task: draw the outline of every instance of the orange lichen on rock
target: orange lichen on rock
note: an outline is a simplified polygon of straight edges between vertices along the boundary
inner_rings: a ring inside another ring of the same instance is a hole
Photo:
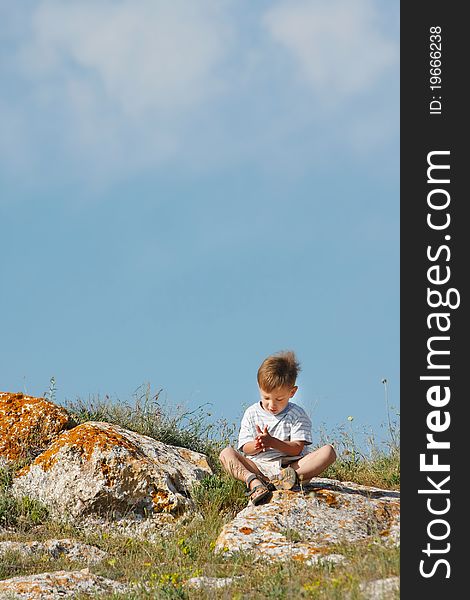
[[[19,471],[14,479],[12,490],[16,496],[26,495],[40,500],[54,514],[68,514],[75,516],[93,514],[124,514],[130,511],[138,515],[183,511],[192,506],[190,488],[208,472],[182,459],[175,448],[114,424],[89,421],[63,433],[31,464]]]
[[[337,508],[339,504],[337,496],[335,493],[323,488],[315,489],[315,496],[319,499],[324,500],[329,507]]]
[[[204,469],[210,469],[206,458],[204,455],[199,455],[196,453],[187,449],[178,447],[177,450],[181,457],[186,460]]]
[[[293,554],[289,557],[293,560],[296,560],[302,562],[309,560],[312,556],[324,555],[328,554],[326,552],[316,548],[312,548],[308,547],[310,548],[306,548],[304,553]]]
[[[386,537],[390,535],[390,528],[389,528],[378,532],[379,536],[384,537]]]
[[[238,530],[242,533],[246,535],[250,535],[254,530],[252,528],[248,527],[242,527]]]
[[[9,460],[15,460],[36,455],[49,446],[52,441],[56,439],[59,434],[75,425],[69,413],[62,407],[56,405],[45,398],[28,396],[21,393],[12,393],[0,392],[0,456]]]
[[[32,583],[26,582],[28,583],[20,583],[15,586],[15,592],[19,594],[34,594],[38,596],[44,591],[44,587],[40,585],[33,582]],[[3,589],[0,586],[0,590]],[[8,591],[8,588],[4,588]]]
[[[374,511],[374,516],[376,521],[377,533],[382,536],[387,536],[390,532],[390,528],[393,523],[396,519],[400,512],[400,505],[396,502],[389,502],[387,503],[383,502],[376,507]]]
[[[90,593],[94,594],[108,593],[107,597],[115,592],[123,593],[128,591],[128,587],[124,584],[92,574],[87,568],[80,571],[59,571],[48,573],[41,573],[34,575],[14,577],[9,579],[0,581],[0,593],[3,599],[4,595],[1,592],[7,592],[8,597],[31,599],[36,598],[44,598],[75,597],[77,592],[83,591],[87,597]]]
[[[155,512],[170,512],[175,506],[174,502],[169,499],[169,494],[162,490],[155,490],[152,494],[152,499]]]
[[[96,423],[84,423],[61,434],[49,448],[34,460],[33,464],[22,469],[18,474],[18,477],[28,472],[29,468],[34,465],[41,467],[43,471],[47,471],[57,462],[59,451],[63,448],[68,448],[72,451],[77,453],[82,461],[85,462],[90,459],[95,449],[106,451],[110,451],[119,447],[127,449],[130,458],[141,459],[146,458],[143,452],[134,444],[112,428],[103,423],[103,427],[99,427]],[[103,474],[105,474],[106,468],[104,465],[103,470]]]
[[[113,471],[109,464],[104,460],[102,460],[100,464],[101,470],[102,473],[105,481],[106,486],[112,487],[116,481],[116,477],[112,475]]]

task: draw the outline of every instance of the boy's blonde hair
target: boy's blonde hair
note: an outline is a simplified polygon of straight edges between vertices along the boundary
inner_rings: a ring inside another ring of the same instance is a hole
[[[257,377],[259,387],[266,392],[270,392],[279,387],[291,387],[295,386],[296,380],[301,368],[299,363],[293,351],[282,351],[269,356],[264,360],[258,370]]]

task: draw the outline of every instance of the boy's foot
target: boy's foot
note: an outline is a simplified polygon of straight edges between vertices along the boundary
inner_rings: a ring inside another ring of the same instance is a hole
[[[271,479],[266,476],[261,476],[263,477],[257,477],[257,479],[263,483],[270,491],[274,491],[276,488],[274,484],[271,480]]]
[[[270,500],[272,495],[271,491],[264,482],[264,481],[253,474],[254,475],[250,475],[246,481],[247,490],[246,495],[250,496],[251,502],[254,506]],[[253,486],[250,485],[253,483]]]
[[[281,470],[278,476],[272,479],[272,482],[277,490],[289,490],[299,483],[299,480],[296,471],[292,467],[288,466]]]

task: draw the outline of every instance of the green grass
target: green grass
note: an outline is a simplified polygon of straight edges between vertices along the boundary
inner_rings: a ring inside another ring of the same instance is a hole
[[[7,493],[2,493],[0,496],[0,527],[7,528],[13,527],[22,530],[28,530],[44,522],[48,517],[48,511],[46,507],[36,500],[25,496],[19,498],[15,498]]]
[[[366,459],[350,459],[348,455],[340,455],[333,465],[328,468],[322,475],[322,476],[343,481],[352,481],[363,485],[372,486],[388,489],[399,489],[400,483],[400,457],[398,451],[394,451],[389,454],[382,454]]]
[[[131,540],[122,536],[108,536],[95,532],[85,533],[69,526],[61,528],[56,525],[49,530],[43,528],[40,534],[33,537],[68,536],[98,546],[109,554],[101,563],[91,567],[92,573],[127,583],[140,584],[141,589],[128,594],[115,595],[115,599],[174,598],[203,599],[210,598],[250,598],[258,600],[270,599],[313,598],[333,600],[351,594],[351,598],[360,598],[359,585],[363,582],[398,575],[399,571],[399,550],[370,543],[337,546],[334,551],[346,555],[347,563],[339,565],[324,564],[316,566],[308,566],[298,561],[279,563],[267,561],[254,562],[252,554],[241,554],[227,558],[213,554],[213,543],[224,520],[217,521],[214,516],[209,519],[195,519],[188,524],[178,527],[174,535],[154,543],[143,540]],[[23,559],[11,553],[0,559],[0,578],[63,569],[77,569],[86,566],[64,559],[54,561],[40,557]],[[200,575],[219,577],[235,577],[234,582],[225,590],[191,590],[184,585],[188,579]],[[32,531],[29,535],[17,536],[24,539],[32,537]]]
[[[298,599],[334,600],[347,597],[351,600],[360,600],[363,596],[358,586],[364,582],[399,575],[399,549],[386,546],[380,541],[337,546],[332,551],[345,555],[348,560],[345,564],[308,566],[299,561],[289,560],[281,564],[269,561],[255,562],[252,555],[242,553],[229,557],[214,553],[215,542],[221,530],[247,503],[243,483],[234,480],[222,471],[217,457],[221,448],[233,442],[235,428],[221,422],[211,425],[202,409],[191,412],[180,409],[170,412],[160,401],[159,394],[152,395],[146,387],[132,404],[113,403],[108,398],[74,402],[68,406],[78,423],[94,420],[110,422],[176,446],[182,446],[207,454],[214,472],[192,490],[197,512],[176,522],[173,534],[159,537],[155,543],[144,539],[137,540],[122,535],[105,533],[97,529],[86,531],[73,524],[51,520],[42,504],[27,498],[13,498],[10,489],[16,465],[0,469],[0,541],[7,539],[21,541],[68,537],[97,546],[108,553],[107,558],[90,568],[92,573],[123,582],[139,584],[140,588],[131,593],[111,596],[117,600],[160,598],[198,600],[225,598],[233,600]],[[320,441],[334,444],[339,458],[322,476],[390,489],[398,489],[400,480],[399,448],[395,445],[379,450],[372,445],[368,452],[359,450],[348,428]],[[39,556],[24,558],[10,552],[0,557],[0,579],[54,570],[83,568],[87,565],[65,559],[53,560]],[[200,575],[215,577],[237,577],[228,588],[218,590],[190,589],[184,584],[188,579]],[[301,541],[298,532],[289,529],[285,535],[294,543]],[[1,527],[9,527],[12,531],[2,532]]]
[[[359,484],[397,490],[400,486],[400,451],[399,442],[400,436],[398,422],[389,420],[387,432],[387,439],[379,445],[376,441],[374,435],[369,432],[358,432],[353,425],[353,417],[349,417],[346,425],[338,427],[334,432],[326,433],[322,428],[317,434],[319,444],[330,443],[334,446],[337,454],[337,460],[321,476],[344,481],[352,481]]]
[[[221,449],[230,444],[235,445],[236,424],[229,425],[224,419],[212,424],[209,420],[210,415],[203,407],[190,411],[182,407],[173,408],[165,406],[160,399],[160,392],[152,393],[149,386],[142,386],[136,391],[132,403],[114,402],[108,397],[103,398],[97,397],[84,401],[79,399],[65,404],[78,424],[90,421],[105,421],[153,438],[167,444],[183,447],[206,454],[212,469],[218,475],[222,474],[218,456]],[[399,439],[396,422],[390,435],[393,442],[380,449],[371,435],[366,442],[367,452],[362,446],[358,447],[356,436],[349,422],[349,427],[340,427],[334,432],[327,434],[321,429],[316,436],[319,440],[319,444],[332,443],[338,453],[338,459],[322,476],[390,489],[398,489],[400,484],[400,452],[395,440]]]
[[[14,497],[10,492],[14,474],[16,470],[22,466],[22,462],[8,464],[8,466],[0,467],[0,528],[14,528],[20,531],[26,531],[48,520],[48,512],[47,508],[37,501],[26,496],[18,498]]]
[[[191,411],[182,406],[174,408],[165,405],[160,398],[161,392],[153,393],[148,385],[136,389],[132,402],[114,402],[108,397],[103,398],[97,397],[84,401],[80,399],[64,404],[71,413],[75,421],[79,424],[89,421],[102,421],[117,425],[136,432],[153,438],[166,444],[187,448],[194,451],[206,454],[210,465],[216,472],[220,471],[218,456],[221,449],[228,445],[234,434],[235,425],[229,425],[224,419],[215,423],[209,422],[210,414],[203,406]]]

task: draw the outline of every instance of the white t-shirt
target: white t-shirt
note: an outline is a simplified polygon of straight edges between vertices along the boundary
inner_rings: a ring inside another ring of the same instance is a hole
[[[282,441],[302,441],[306,444],[312,444],[311,421],[304,409],[292,402],[289,402],[285,409],[281,412],[277,414],[273,414],[266,411],[262,408],[261,402],[257,402],[246,409],[241,422],[238,443],[238,448],[241,452],[245,443],[252,441],[257,437],[256,424],[262,431],[267,424],[269,434],[274,437]],[[274,461],[287,456],[285,454],[276,449],[271,448],[257,455],[250,455],[249,458],[255,462],[260,459],[264,462],[270,460]],[[298,457],[287,457],[290,459],[295,459],[308,453],[308,449],[304,448]]]

